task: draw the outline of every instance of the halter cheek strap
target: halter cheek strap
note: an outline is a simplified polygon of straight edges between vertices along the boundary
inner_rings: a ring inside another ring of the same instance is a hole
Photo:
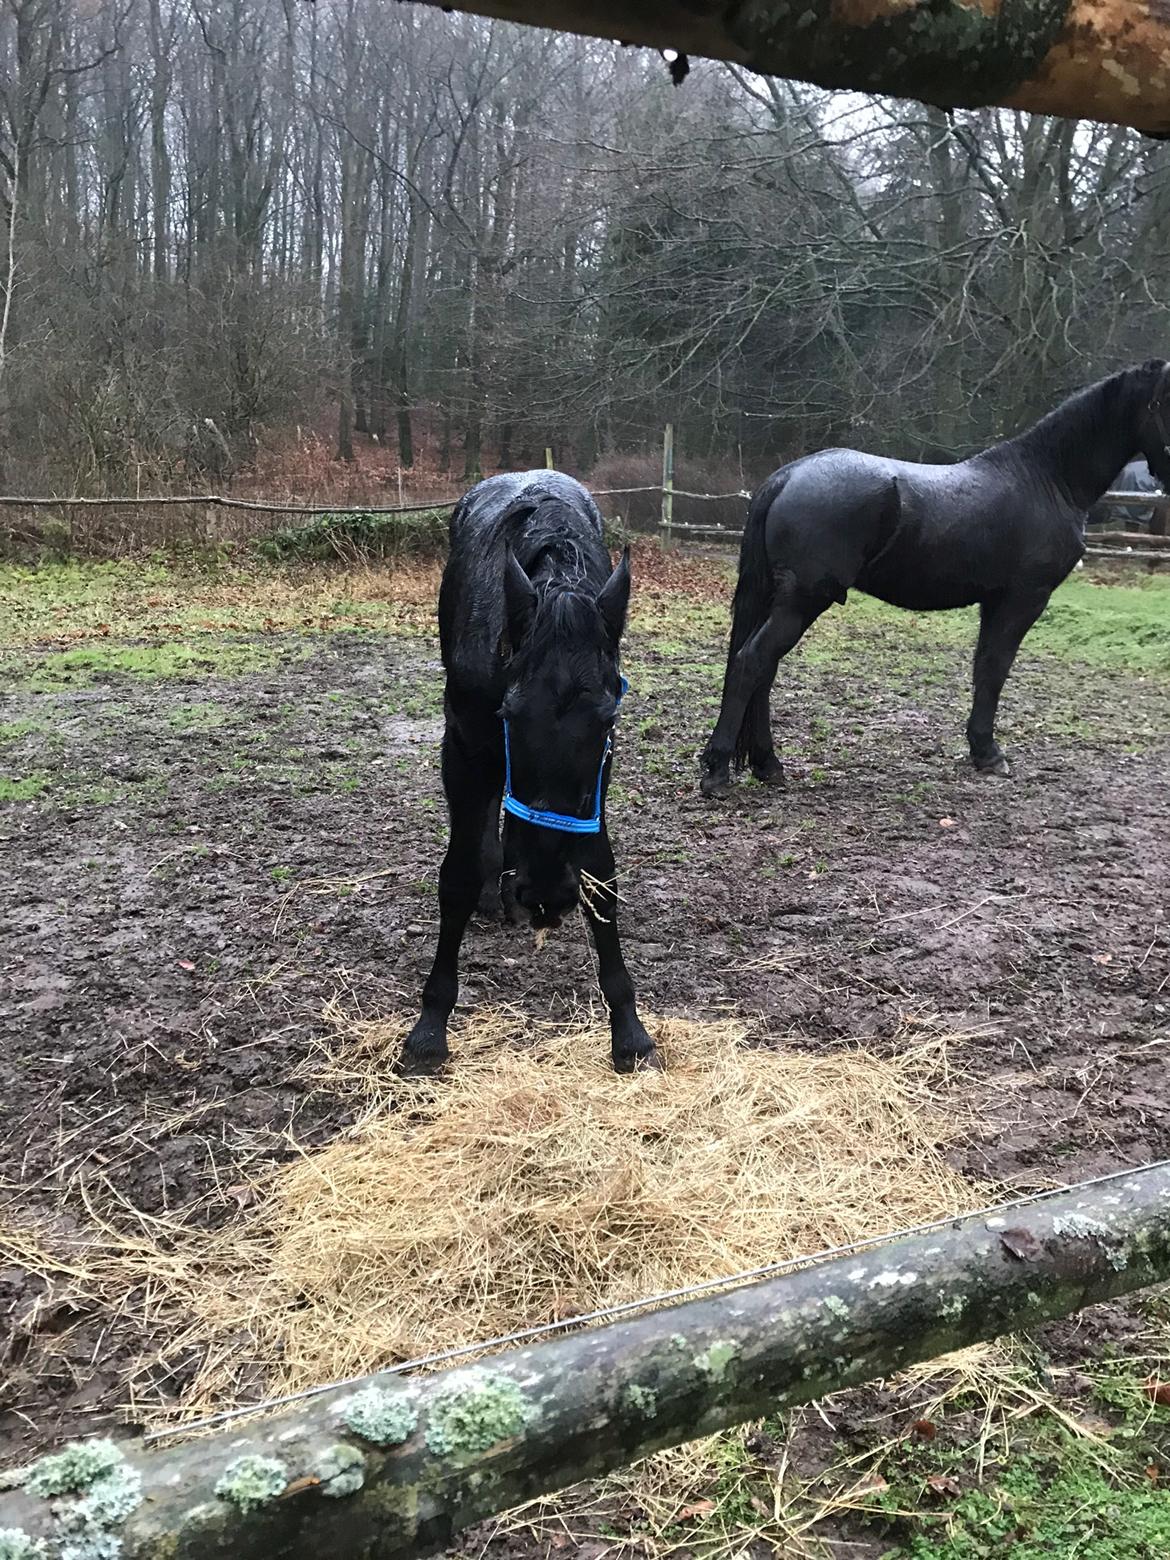
[[[1149,404],[1149,410],[1157,433],[1162,442],[1164,452],[1170,458],[1170,431],[1167,427],[1164,412],[1164,406],[1162,394],[1158,394]]]
[[[592,814],[587,817],[561,814],[531,807],[515,798],[512,793],[510,753],[509,722],[505,715],[503,722],[505,761],[504,810],[514,817],[533,825],[573,834],[596,834],[600,832],[602,787],[605,765],[612,751],[612,725],[608,733],[598,773]],[[623,675],[614,718],[630,685],[627,680]]]

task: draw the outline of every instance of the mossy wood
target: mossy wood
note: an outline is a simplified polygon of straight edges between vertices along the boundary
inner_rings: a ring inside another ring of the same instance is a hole
[[[798,0],[555,0],[464,0],[454,8],[482,15],[734,62],[752,71],[808,81],[821,86],[913,98],[944,108],[1002,105],[1048,114],[1121,123],[1158,135],[1170,132],[1170,13],[1163,0]],[[426,0],[450,9],[447,0]]]
[[[437,1550],[469,1523],[677,1443],[811,1399],[1170,1278],[1170,1168],[1156,1168],[995,1216],[982,1216],[734,1291],[411,1381],[385,1374],[278,1415],[151,1451],[92,1441],[40,1459],[0,1501],[0,1555],[11,1560],[194,1560],[229,1554],[242,1560],[335,1556],[384,1560]]]

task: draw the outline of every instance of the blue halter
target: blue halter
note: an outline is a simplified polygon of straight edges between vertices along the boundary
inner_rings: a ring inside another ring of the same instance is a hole
[[[612,751],[612,726],[608,732],[598,774],[592,815],[584,818],[534,808],[517,800],[512,794],[509,729],[508,719],[505,715],[503,722],[505,757],[505,781],[503,797],[503,809],[513,816],[530,824],[572,834],[596,834],[600,832],[602,783],[606,763]],[[627,679],[623,675],[615,711],[615,715],[629,686]]]

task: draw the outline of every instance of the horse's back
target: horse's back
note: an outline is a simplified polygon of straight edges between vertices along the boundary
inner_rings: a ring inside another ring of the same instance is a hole
[[[602,534],[603,520],[592,494],[577,480],[559,471],[537,468],[526,472],[502,473],[484,479],[468,490],[458,502],[451,517],[450,532],[453,553],[475,535],[499,530],[513,504],[531,499],[534,505],[550,498],[579,511],[595,526],[598,536]]]
[[[504,690],[504,665],[499,650],[505,635],[504,565],[506,546],[512,544],[522,565],[527,567],[524,515],[552,502],[555,514],[563,516],[565,531],[572,529],[602,579],[608,571],[609,556],[603,541],[603,520],[594,498],[580,482],[564,473],[541,468],[525,472],[497,474],[476,484],[458,501],[450,521],[450,548],[439,591],[439,624],[442,659],[448,676],[448,691],[472,697],[494,710]]]
[[[789,569],[804,587],[839,600],[853,587],[897,605],[921,611],[970,605],[1010,586],[1034,567],[1050,578],[1054,567],[1050,554],[1060,553],[1059,567],[1066,572],[1078,556],[1070,517],[1054,510],[1052,527],[1042,525],[1015,472],[980,457],[949,465],[910,462],[838,448],[808,456],[775,473],[767,521],[768,556],[773,569]]]

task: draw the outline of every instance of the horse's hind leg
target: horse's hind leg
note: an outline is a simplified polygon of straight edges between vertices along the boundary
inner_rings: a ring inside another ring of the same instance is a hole
[[[770,616],[728,663],[718,723],[703,753],[701,789],[704,796],[723,798],[730,790],[730,762],[737,749],[747,757],[757,777],[775,784],[783,775],[772,744],[768,706],[771,687],[780,661],[796,644],[810,625],[833,603],[831,596],[801,590],[789,572],[779,575]]]
[[[1023,638],[1047,605],[1050,592],[1046,590],[1023,594],[998,596],[981,603],[981,622],[974,662],[974,696],[967,729],[972,764],[978,770],[1003,776],[1010,775],[1010,767],[994,736],[994,723],[1001,693]]]
[[[784,785],[784,770],[775,752],[770,716],[770,696],[779,665],[778,656],[765,671],[756,690],[749,699],[741,729],[739,747],[743,752],[754,777],[764,784],[778,786]]]

